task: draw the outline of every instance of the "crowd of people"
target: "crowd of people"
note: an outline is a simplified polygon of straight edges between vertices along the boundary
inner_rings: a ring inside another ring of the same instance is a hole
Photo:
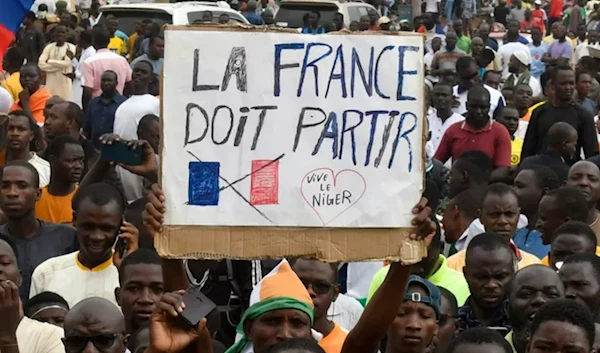
[[[428,135],[426,146],[426,181],[423,197],[413,210],[414,238],[427,244],[427,256],[413,266],[395,262],[329,263],[307,258],[254,261],[173,260],[158,257],[152,239],[161,230],[167,200],[157,183],[160,141],[158,82],[163,63],[164,40],[161,26],[150,19],[138,20],[135,33],[122,33],[117,17],[100,16],[96,0],[70,13],[62,1],[39,0],[24,20],[15,42],[4,54],[0,87],[0,345],[2,353],[78,353],[82,352],[131,353],[278,353],[282,352],[339,353],[451,353],[466,352],[536,353],[540,352],[591,353],[600,350],[600,167],[598,114],[600,103],[599,1],[493,2],[468,0],[424,1],[425,15],[398,22],[398,2],[373,1],[375,10],[347,27],[341,14],[334,15],[333,24],[322,23],[319,11],[307,12],[301,32],[307,35],[339,31],[417,31],[426,38],[424,61]],[[196,325],[183,325],[180,317],[188,308],[182,297],[201,290],[217,307]],[[236,1],[241,13],[254,25],[273,25],[274,1]],[[142,150],[142,165],[115,164],[99,158],[100,150],[118,142]],[[199,23],[227,23],[229,18],[206,12]]]

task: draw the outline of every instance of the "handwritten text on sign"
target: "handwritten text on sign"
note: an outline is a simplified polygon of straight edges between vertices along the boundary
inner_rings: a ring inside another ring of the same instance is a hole
[[[169,201],[166,223],[170,225],[383,227],[409,227],[412,206],[419,200],[422,181],[423,63],[422,37],[416,36],[345,36],[297,34],[166,30],[163,111],[162,181]],[[207,47],[204,43],[219,43]]]

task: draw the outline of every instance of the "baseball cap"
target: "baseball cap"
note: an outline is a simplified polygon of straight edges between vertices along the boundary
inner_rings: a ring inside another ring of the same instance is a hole
[[[383,16],[379,18],[378,23],[379,24],[386,24],[391,22],[391,21],[387,16]]]
[[[422,303],[427,305],[433,308],[436,314],[436,318],[439,319],[440,315],[441,298],[441,294],[438,288],[427,280],[419,276],[415,275],[410,275],[408,281],[406,288],[406,292],[404,296],[404,301],[409,301]],[[408,288],[412,285],[417,285],[425,289],[427,293],[425,296],[417,292],[408,293]]]

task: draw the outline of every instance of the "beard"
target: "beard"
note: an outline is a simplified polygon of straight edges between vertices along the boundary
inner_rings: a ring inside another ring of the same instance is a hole
[[[508,305],[507,312],[513,333],[513,341],[519,341],[524,342],[529,339],[531,330],[529,322],[526,322],[519,319],[511,305]]]

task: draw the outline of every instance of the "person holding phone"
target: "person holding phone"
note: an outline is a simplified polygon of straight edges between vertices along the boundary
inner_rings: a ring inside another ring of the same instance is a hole
[[[73,199],[73,222],[77,232],[77,238],[80,250],[69,254],[49,259],[38,266],[33,273],[30,293],[31,297],[43,291],[51,291],[63,296],[71,307],[92,295],[102,297],[116,304],[114,289],[119,286],[118,277],[118,267],[122,258],[118,251],[113,254],[113,248],[118,238],[127,239],[127,254],[137,250],[138,236],[138,230],[131,223],[124,221],[122,217],[125,207],[125,203],[119,191],[114,187],[105,183],[96,183],[80,189]]]

